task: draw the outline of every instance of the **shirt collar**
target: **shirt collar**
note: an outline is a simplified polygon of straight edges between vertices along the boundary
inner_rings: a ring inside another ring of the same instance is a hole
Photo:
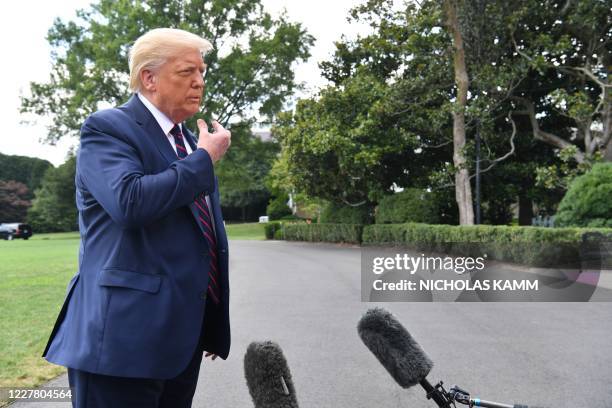
[[[161,128],[165,135],[168,135],[170,131],[174,126],[174,124],[171,120],[143,95],[137,92],[137,95],[141,101],[154,117]],[[179,123],[179,127],[181,127],[181,131],[183,130]]]

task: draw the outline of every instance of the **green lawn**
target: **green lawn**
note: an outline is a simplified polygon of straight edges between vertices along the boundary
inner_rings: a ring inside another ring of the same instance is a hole
[[[227,223],[226,226],[226,230],[228,234],[229,239],[244,240],[265,240],[264,224],[254,223],[239,223],[235,224]]]
[[[67,283],[77,270],[79,233],[57,233],[55,234],[36,234],[29,240],[0,241],[0,306],[2,334],[0,338],[0,386],[35,386],[61,373],[64,369],[46,362],[41,355],[64,297]],[[264,239],[264,229],[262,224],[253,223],[241,224],[232,224],[228,223],[226,227],[230,239],[242,239],[257,240]]]
[[[2,335],[0,339],[0,386],[34,386],[61,373],[63,368],[49,364],[40,357],[64,296],[67,283],[77,270],[79,234],[43,234],[35,235],[29,240],[0,241],[0,305],[2,324]]]

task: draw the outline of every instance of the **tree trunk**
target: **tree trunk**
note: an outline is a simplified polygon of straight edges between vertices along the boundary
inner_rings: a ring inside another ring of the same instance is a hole
[[[519,192],[519,210],[518,219],[519,225],[524,226],[530,226],[532,223],[532,219],[534,215],[533,208],[533,203],[531,199],[523,192]]]
[[[445,0],[445,5],[448,29],[453,39],[453,56],[455,79],[457,90],[456,104],[453,110],[453,161],[456,169],[455,180],[455,195],[459,211],[460,225],[474,225],[474,217],[473,202],[469,174],[463,150],[466,144],[465,121],[465,111],[467,103],[467,95],[469,82],[465,60],[465,52],[463,46],[463,40],[457,15],[457,4],[456,0]]]

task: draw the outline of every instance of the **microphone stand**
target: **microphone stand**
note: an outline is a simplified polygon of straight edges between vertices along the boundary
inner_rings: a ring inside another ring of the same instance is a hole
[[[427,399],[431,399],[436,403],[439,408],[456,408],[455,402],[471,407],[498,408],[528,408],[528,405],[516,404],[512,405],[483,400],[479,398],[472,398],[468,392],[455,385],[448,392],[444,389],[442,380],[433,387],[426,378],[419,382],[426,392]]]
[[[483,400],[479,398],[471,398],[470,393],[462,389],[455,385],[455,386],[451,388],[449,394],[448,392],[448,397],[452,400],[471,407],[499,408],[528,408],[528,405],[516,404],[512,405]]]

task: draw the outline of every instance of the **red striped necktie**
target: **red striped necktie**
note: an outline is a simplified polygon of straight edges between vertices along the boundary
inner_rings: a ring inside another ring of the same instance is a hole
[[[212,226],[209,208],[205,199],[205,195],[202,194],[196,198],[194,203],[198,211],[198,219],[200,223],[206,240],[209,246],[210,257],[209,283],[208,291],[211,296],[214,303],[218,305],[220,297],[219,276],[216,238]],[[176,147],[177,155],[179,159],[183,159],[188,155],[180,125],[175,125],[170,132],[174,139]]]

